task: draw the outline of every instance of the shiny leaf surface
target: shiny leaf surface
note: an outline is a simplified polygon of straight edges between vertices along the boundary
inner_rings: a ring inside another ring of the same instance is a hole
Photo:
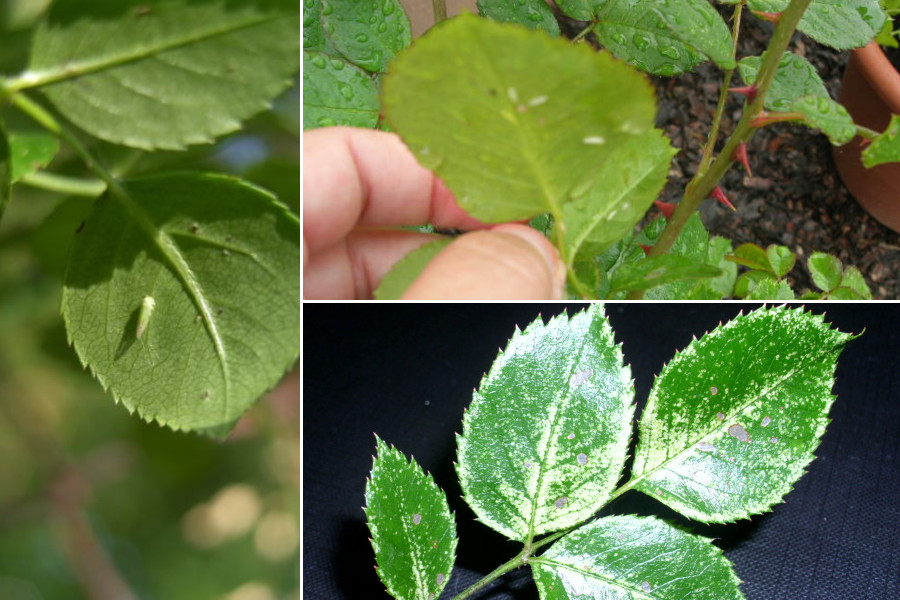
[[[837,49],[846,49],[864,46],[875,38],[886,20],[886,16],[878,0],[812,0],[797,29],[819,42]],[[752,11],[771,12],[782,12],[788,5],[791,0],[748,0],[748,6]]]
[[[512,539],[525,540],[537,535],[577,524],[606,504],[621,474],[631,431],[633,384],[601,305],[595,305],[569,319],[564,313],[545,324],[539,319],[515,334],[483,380],[463,421],[463,434],[458,439],[458,472],[465,499],[481,521]]]
[[[542,600],[613,600],[652,599],[741,600],[743,596],[731,564],[709,539],[688,533],[654,517],[628,516],[607,517],[593,522],[563,537],[541,556],[531,561],[534,577]]]
[[[322,0],[321,16],[325,35],[338,51],[355,64],[370,72],[385,72],[388,64],[398,52],[407,47],[411,42],[410,22],[399,0],[382,0],[374,1],[352,0]]]
[[[401,452],[376,436],[377,453],[366,489],[366,513],[379,576],[390,594],[399,600],[433,600],[439,596],[451,577],[457,543],[455,522],[449,509],[445,495],[413,459],[408,460]]]
[[[303,52],[303,129],[340,125],[370,128],[374,127],[378,122],[380,106],[376,87],[370,76],[361,69],[341,58],[335,58],[319,52]]]
[[[814,66],[805,58],[787,51],[781,58],[771,85],[765,99],[765,107],[772,110],[786,111],[791,110],[793,103],[800,98],[807,96],[830,98],[824,83]],[[742,59],[738,64],[738,70],[744,82],[748,85],[755,83],[762,61],[762,56],[753,56]]]
[[[884,132],[873,139],[870,145],[863,150],[862,155],[863,165],[868,168],[881,164],[895,162],[900,162],[900,116],[892,115],[891,120]]]
[[[559,26],[552,11],[544,0],[526,0],[522,2],[518,0],[477,0],[477,7],[481,15],[498,22],[515,23],[533,29],[542,30],[551,35],[560,36]]]
[[[663,368],[653,387],[639,427],[640,436],[630,485],[656,498],[689,517],[705,522],[727,522],[767,510],[785,496],[811,459],[826,426],[837,357],[851,335],[831,329],[821,317],[806,313],[801,309],[765,308],[738,317],[692,343]]]

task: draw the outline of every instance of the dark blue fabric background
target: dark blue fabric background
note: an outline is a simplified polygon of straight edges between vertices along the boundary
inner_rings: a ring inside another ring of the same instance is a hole
[[[376,574],[363,511],[365,482],[375,449],[373,431],[405,453],[413,455],[447,493],[457,521],[459,537],[457,564],[444,598],[452,597],[516,553],[517,546],[477,522],[461,498],[452,463],[462,414],[482,376],[517,325],[523,328],[539,314],[557,315],[566,305],[304,304],[303,594],[309,600],[388,598]],[[878,598],[900,598],[900,304],[810,304],[841,330],[865,334],[846,348],[838,364],[832,420],[815,460],[787,498],[770,513],[729,525],[706,526],[688,521],[649,497],[629,491],[603,512],[653,514],[677,521],[716,539],[745,583],[742,588],[748,600]],[[661,366],[696,337],[752,306],[736,304],[631,304],[608,304],[607,312],[635,379],[639,411]],[[537,599],[538,595],[526,568],[508,574],[474,597],[482,600]]]

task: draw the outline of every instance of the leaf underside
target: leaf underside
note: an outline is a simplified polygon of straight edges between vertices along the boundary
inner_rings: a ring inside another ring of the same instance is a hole
[[[378,456],[374,460],[370,478],[366,487],[366,513],[379,576],[390,594],[399,600],[436,600],[449,581],[454,562],[457,543],[455,523],[444,494],[413,459],[408,461],[396,448],[390,447],[376,436]]]
[[[431,260],[453,241],[453,238],[442,238],[425,244],[409,253],[394,265],[389,273],[383,277],[374,293],[375,298],[381,300],[395,300],[400,299],[409,286],[416,280]]]
[[[220,432],[226,429],[293,364],[299,353],[299,221],[266,192],[228,176],[193,174],[170,174],[126,182],[125,198],[107,193],[97,201],[72,246],[63,291],[62,310],[69,338],[79,357],[118,401],[144,418],[176,428]],[[156,304],[142,337],[136,335],[141,303],[149,296]]]
[[[27,75],[65,117],[89,133],[108,141],[144,149],[182,149],[188,145],[212,142],[216,137],[239,129],[241,121],[268,108],[275,97],[290,86],[300,64],[299,6],[291,0],[173,0],[169,2],[140,0],[58,0],[35,32]]]
[[[822,318],[799,309],[765,308],[738,317],[691,344],[663,368],[655,383],[640,423],[640,440],[636,451],[632,478],[635,488],[656,498],[689,517],[706,522],[729,522],[768,510],[788,492],[810,462],[826,426],[837,357],[852,336],[830,328]]]
[[[686,532],[656,518],[627,515],[606,517],[578,529],[557,541],[549,550],[531,562],[535,580],[542,600],[623,600],[656,598],[675,599],[690,598],[700,600],[739,600],[743,598],[737,578],[730,563],[709,539]]]
[[[577,524],[597,511],[608,500],[622,472],[630,435],[633,391],[629,368],[623,365],[621,349],[615,345],[611,328],[598,304],[569,318],[564,314],[546,324],[539,318],[523,331],[517,331],[481,383],[464,418],[462,435],[458,439],[458,474],[465,498],[481,521],[510,538],[520,540]]]

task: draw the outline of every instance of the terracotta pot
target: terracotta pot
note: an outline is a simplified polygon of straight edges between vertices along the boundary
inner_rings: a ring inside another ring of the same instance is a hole
[[[900,114],[900,76],[878,44],[872,43],[867,46],[853,51],[845,71],[840,99],[858,124],[880,132],[887,127],[892,114]],[[896,231],[900,231],[900,163],[883,164],[867,170],[863,165],[860,156],[862,138],[857,137],[850,143],[832,150],[838,171],[846,186],[861,205],[880,222]]]

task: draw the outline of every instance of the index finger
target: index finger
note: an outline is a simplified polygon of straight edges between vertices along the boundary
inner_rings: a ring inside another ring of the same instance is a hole
[[[412,154],[395,134],[347,127],[334,127],[313,130],[303,134],[303,190],[304,242],[309,250],[314,253],[339,241],[357,226],[370,227],[433,224],[438,227],[468,229],[483,228],[483,224],[469,216],[457,205],[451,193],[435,175],[420,165]]]

